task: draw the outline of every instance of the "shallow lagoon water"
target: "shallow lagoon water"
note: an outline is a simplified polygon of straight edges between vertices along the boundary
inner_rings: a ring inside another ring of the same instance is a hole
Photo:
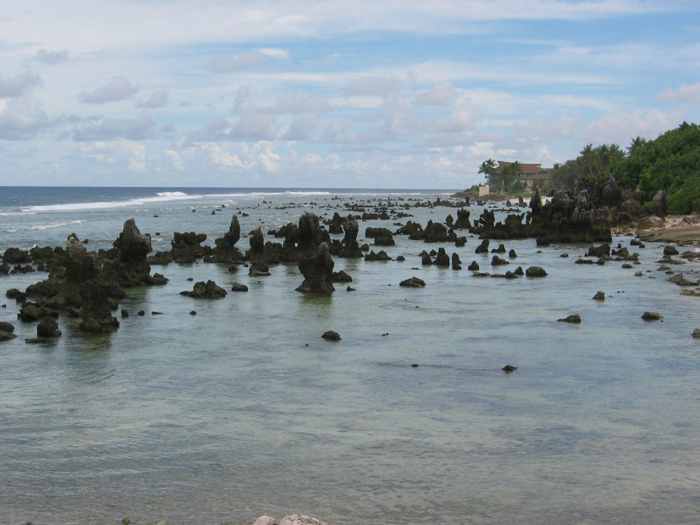
[[[16,322],[17,306],[9,300],[0,320],[14,322],[18,339],[0,345],[0,521],[10,523],[115,523],[128,514],[133,523],[252,523],[259,515],[309,514],[333,524],[425,524],[692,523],[700,521],[700,408],[700,343],[689,336],[698,325],[698,298],[682,296],[657,268],[663,247],[652,242],[639,251],[642,264],[629,271],[614,261],[602,267],[573,264],[584,246],[550,246],[539,253],[533,239],[504,243],[520,255],[509,267],[541,265],[550,275],[543,279],[474,278],[465,268],[473,259],[489,272],[491,256],[473,254],[479,241],[471,235],[465,248],[444,247],[462,258],[464,271],[420,266],[419,251],[438,247],[396,236],[397,246],[385,249],[391,256],[406,255],[405,263],[334,259],[354,280],[351,294],[338,284],[332,297],[307,297],[294,291],[303,279],[294,265],[273,266],[271,276],[252,278],[213,264],[153,266],[171,280],[165,287],[132,289],[121,306],[133,313],[113,335],[81,335],[74,320],[60,319],[63,336],[55,343],[28,345],[22,340],[35,335],[35,326]],[[154,249],[168,249],[173,231],[197,231],[220,237],[238,207],[250,215],[241,219],[243,232],[295,222],[304,209],[332,216],[335,194],[227,196],[218,191],[216,197],[182,198],[115,207],[37,210],[17,206],[19,215],[0,216],[0,246],[63,245],[71,231],[89,240],[88,249],[110,246],[129,217],[154,237]],[[249,293],[232,293],[218,301],[198,301],[178,295],[193,286],[187,279],[213,280],[228,289],[235,280],[251,287]],[[45,274],[0,277],[0,292],[43,279]],[[410,209],[416,221],[443,220],[452,208]],[[424,289],[403,289],[397,283],[413,274],[428,282]],[[645,310],[663,313],[664,322],[646,323],[640,317]],[[340,332],[343,341],[327,343],[319,335],[330,329]],[[581,326],[555,322],[571,313],[581,314]],[[274,209],[282,204],[317,202],[304,208]],[[590,299],[600,289],[608,294],[604,304]],[[359,226],[389,226],[391,221],[366,221]],[[510,375],[499,370],[508,363],[519,368]],[[691,263],[678,267],[686,274],[697,271]],[[221,202],[228,206],[215,216],[210,213]],[[629,246],[629,236],[614,239]]]

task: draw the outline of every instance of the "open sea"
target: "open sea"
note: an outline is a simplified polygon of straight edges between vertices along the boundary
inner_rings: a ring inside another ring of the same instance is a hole
[[[508,267],[490,268],[491,254],[475,255],[479,240],[469,234],[466,246],[426,244],[395,235],[396,247],[371,247],[406,261],[373,262],[335,258],[335,269],[351,274],[355,293],[338,284],[332,297],[309,297],[294,291],[303,279],[295,264],[273,266],[269,277],[249,277],[245,268],[230,274],[225,265],[207,264],[152,266],[171,280],[166,286],[129,289],[121,307],[133,313],[110,335],[82,334],[74,319],[60,317],[61,338],[51,343],[27,344],[37,327],[17,320],[18,306],[4,294],[48,277],[45,273],[0,276],[0,320],[14,323],[17,339],[0,343],[0,524],[117,524],[128,515],[132,524],[252,524],[259,515],[309,514],[331,525],[482,524],[700,524],[700,342],[690,335],[700,324],[700,297],[684,296],[659,268],[663,245],[629,246],[630,236],[615,236],[614,241],[640,254],[640,264],[629,270],[613,260],[604,266],[574,264],[589,246],[555,245],[539,249],[533,239],[504,242],[519,255]],[[109,248],[129,217],[152,238],[154,250],[168,250],[174,231],[206,233],[208,245],[227,231],[233,213],[239,213],[242,231],[275,229],[309,211],[328,219],[347,202],[446,198],[445,190],[325,190],[198,188],[0,188],[0,247],[63,246],[71,232],[88,241],[87,249]],[[228,290],[235,281],[249,286],[249,293],[231,293],[221,300],[196,300],[178,294],[194,285],[186,279],[213,280]],[[542,265],[550,275],[542,279],[475,278],[466,268],[474,259],[488,272]],[[441,246],[460,255],[464,271],[421,265],[420,252]],[[406,209],[414,222],[443,221],[457,209],[439,207]],[[400,288],[399,282],[415,275],[428,283],[424,289]],[[398,228],[390,221],[360,221],[360,243],[368,226]],[[673,268],[697,281],[697,262]],[[343,340],[334,344],[320,338],[327,329],[339,332]],[[556,321],[574,312],[582,316],[580,326]],[[662,313],[662,322],[642,321],[645,310]],[[591,300],[599,289],[607,293],[605,302]],[[519,367],[509,375],[500,370],[507,364]],[[243,236],[237,246],[244,252],[249,240]],[[471,206],[472,221],[483,208]]]

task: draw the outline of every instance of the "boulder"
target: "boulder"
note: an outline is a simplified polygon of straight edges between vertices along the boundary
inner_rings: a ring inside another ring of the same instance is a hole
[[[494,266],[506,265],[510,263],[509,262],[501,258],[497,255],[494,255],[492,258],[491,265]]]
[[[489,241],[488,239],[484,239],[480,245],[476,248],[475,253],[479,254],[480,253],[488,253]]]
[[[119,251],[122,262],[137,263],[141,263],[145,262],[148,254],[152,251],[151,240],[150,236],[141,234],[133,217],[124,223],[123,230],[113,244]]]
[[[0,330],[0,342],[7,341],[11,340],[16,338],[17,336],[13,333]]]
[[[15,328],[11,323],[7,322],[1,322],[0,320],[0,331],[9,333],[13,333],[15,329]]]
[[[221,263],[230,263],[240,261],[243,257],[239,250],[235,246],[240,238],[240,224],[237,215],[233,214],[229,228],[223,237],[215,239],[215,247],[213,251],[214,262]]]
[[[327,331],[323,333],[322,338],[328,341],[332,341],[336,342],[341,340],[341,337],[337,332],[333,331]]]
[[[249,266],[249,276],[257,277],[260,276],[270,276],[269,266],[264,263],[260,262],[256,262]]]
[[[381,250],[378,254],[373,251],[366,255],[364,259],[369,262],[374,261],[390,261],[392,260],[385,251]]]
[[[599,291],[593,296],[593,300],[602,301],[606,300],[605,299],[605,294],[603,291]]]
[[[58,323],[55,318],[51,317],[44,317],[37,326],[37,337],[56,337],[60,336],[62,332],[58,327]]]
[[[656,312],[646,312],[642,315],[642,319],[646,321],[653,321],[662,320],[663,316],[660,314]]]
[[[342,270],[338,272],[333,272],[332,277],[332,281],[335,282],[343,283],[352,282],[353,280],[351,276],[347,274],[344,270]]]
[[[541,267],[537,266],[530,266],[526,271],[526,276],[529,277],[545,277],[548,275],[546,271]]]
[[[312,256],[300,255],[298,265],[299,269],[304,277],[304,282],[296,290],[300,292],[306,293],[330,295],[335,289],[332,283],[332,278],[334,263],[329,252],[328,244],[324,242],[318,248],[316,253]]]
[[[664,247],[663,254],[666,256],[679,255],[679,252],[675,246],[671,245],[668,245]]]
[[[514,275],[519,276],[523,276],[524,274],[524,272],[521,266],[518,266],[514,272],[513,271]]]
[[[511,249],[509,252],[509,258],[514,259],[512,258],[517,258],[517,254],[514,249]]]
[[[461,261],[458,254],[456,252],[452,254],[452,259],[451,257],[452,263],[452,269],[455,270],[461,270]]]
[[[695,328],[692,333],[692,337],[696,339],[700,339],[700,328]]]
[[[474,261],[468,266],[468,270],[473,271],[479,271],[480,268],[477,262],[475,261]]]
[[[426,283],[422,280],[414,276],[414,277],[405,280],[400,282],[400,286],[405,287],[409,287],[416,288],[425,287]]]
[[[284,518],[280,521],[279,525],[325,525],[324,523],[317,519],[306,516],[292,515]]]
[[[581,319],[580,315],[576,314],[572,314],[562,319],[558,319],[558,322],[564,322],[574,324],[579,324],[581,323]]]
[[[232,286],[232,291],[235,292],[247,292],[249,288],[245,285],[235,282]]]
[[[434,264],[438,266],[450,266],[450,259],[445,250],[442,246],[438,250],[435,262]]]
[[[212,280],[208,280],[206,283],[202,281],[195,283],[192,291],[183,291],[179,293],[188,297],[199,299],[217,299],[225,297],[227,293],[224,289],[219,286]]]

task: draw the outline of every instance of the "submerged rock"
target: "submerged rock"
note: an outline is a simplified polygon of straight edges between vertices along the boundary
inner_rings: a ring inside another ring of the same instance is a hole
[[[576,314],[573,314],[566,317],[567,318],[558,319],[558,322],[564,322],[574,324],[579,324],[581,323],[581,319],[580,315]]]

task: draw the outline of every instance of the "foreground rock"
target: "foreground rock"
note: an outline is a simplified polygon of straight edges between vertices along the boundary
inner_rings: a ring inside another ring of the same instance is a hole
[[[59,337],[62,333],[58,326],[56,319],[49,317],[44,317],[37,326],[37,336],[47,338]]]
[[[305,278],[304,282],[296,290],[303,293],[330,295],[335,289],[332,283],[334,263],[330,255],[328,244],[324,242],[320,244],[315,254],[311,256],[300,254],[298,265],[299,269]]]
[[[324,523],[317,519],[306,516],[292,515],[284,518],[279,522],[273,518],[268,516],[262,516],[256,520],[256,522],[252,525],[325,525]]]

